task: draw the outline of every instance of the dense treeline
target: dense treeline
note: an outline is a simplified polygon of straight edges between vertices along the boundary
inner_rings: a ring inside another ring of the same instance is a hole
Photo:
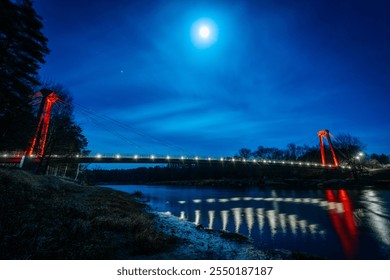
[[[125,169],[105,170],[98,169],[92,170],[86,170],[83,175],[84,180],[91,184],[108,183],[122,184],[133,183],[149,183],[179,181],[190,181],[209,180],[216,181],[221,180],[225,182],[239,180],[243,183],[247,182],[251,183],[255,182],[260,183],[267,179],[284,178],[319,178],[319,176],[327,176],[320,170],[302,171],[302,168],[293,168],[289,166],[284,167],[280,166],[275,166],[269,165],[266,169],[261,165],[251,163],[243,164],[239,163],[235,164],[230,163],[228,164],[202,164],[169,166],[163,167],[159,166],[146,168],[145,167],[123,170]]]
[[[366,146],[358,138],[346,133],[341,133],[332,138],[333,144],[337,157],[342,164],[354,164],[358,160],[360,164],[364,164],[370,166],[383,165],[390,164],[390,156],[383,154],[379,155],[374,153],[370,155],[364,153]],[[312,146],[304,145],[300,146],[293,143],[287,145],[286,149],[279,149],[279,148],[259,146],[255,151],[245,148],[240,149],[236,157],[248,159],[254,158],[260,159],[288,160],[310,162],[319,162],[321,157],[319,146]],[[326,158],[327,162],[332,163],[332,157],[328,147],[326,147]]]
[[[75,123],[73,115],[72,100],[69,93],[61,85],[50,82],[43,83],[38,75],[38,71],[45,61],[45,57],[49,52],[47,45],[47,39],[42,32],[42,18],[36,13],[30,0],[13,1],[9,0],[0,0],[0,153],[24,152],[32,139],[38,120],[37,112],[40,100],[33,99],[34,94],[44,88],[54,91],[60,98],[62,102],[60,106],[54,106],[52,111],[50,129],[48,133],[46,155],[50,155],[52,151],[66,155],[86,152],[87,141],[82,132],[81,128]]]
[[[41,19],[35,12],[30,1],[20,1],[16,3],[9,0],[2,0],[0,3],[0,151],[15,150],[22,150],[25,148],[33,129],[35,123],[30,96],[34,93],[34,89],[40,84],[37,74],[41,64],[45,62],[44,58],[49,52],[47,45],[47,38],[41,33],[42,26]]]
[[[216,164],[170,165],[163,167],[159,166],[146,168],[146,167],[125,170],[121,169],[109,170],[86,170],[83,175],[84,180],[94,184],[99,183],[114,183],[118,184],[135,183],[146,183],[176,181],[215,180],[248,180],[254,182],[263,182],[268,178],[272,179],[279,178],[300,178],[315,179],[324,178],[335,175],[340,175],[333,172],[333,175],[327,173],[322,170],[313,170],[291,167],[289,164],[284,167],[279,165],[275,166],[270,165],[265,168],[261,165],[250,163],[242,163],[242,161],[236,161],[236,163],[231,162],[223,164]],[[279,148],[259,146],[255,151],[245,148],[240,149],[234,158],[238,159],[277,160],[311,162],[315,162],[320,163],[321,155],[318,147],[310,146],[306,145],[300,146],[290,143],[285,150]],[[334,145],[338,157],[341,163],[352,166],[356,169],[360,169],[363,165],[369,167],[380,167],[390,163],[390,157],[383,154],[381,155],[374,154],[368,155],[361,154],[365,147],[357,137],[353,137],[348,134],[340,134],[335,138]],[[329,151],[326,156],[329,163],[333,162]],[[359,159],[356,158],[360,154]]]

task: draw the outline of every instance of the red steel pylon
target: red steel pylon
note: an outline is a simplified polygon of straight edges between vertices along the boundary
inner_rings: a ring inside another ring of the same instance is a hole
[[[55,92],[46,89],[42,89],[42,90],[33,96],[42,96],[40,108],[38,113],[39,117],[39,120],[37,128],[35,132],[34,137],[29,147],[26,152],[26,155],[29,156],[34,155],[39,157],[43,157],[47,138],[49,125],[50,121],[51,111],[53,104],[59,99]]]
[[[325,137],[327,139],[333,159],[334,163],[334,164],[337,168],[339,166],[339,162],[334,150],[330,137],[330,135],[329,130],[322,130],[317,133],[319,137],[320,143],[320,149],[321,153],[322,165],[326,165],[325,149],[324,144],[323,137]]]

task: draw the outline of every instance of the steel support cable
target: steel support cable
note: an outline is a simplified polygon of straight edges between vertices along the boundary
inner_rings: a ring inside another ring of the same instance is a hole
[[[91,116],[91,115],[84,112],[80,112],[83,114],[94,124],[99,127],[100,127],[117,137],[134,146],[138,149],[142,147],[136,143],[120,133],[108,127],[96,119]]]
[[[106,130],[112,134],[139,148],[141,147],[135,142],[131,140],[117,131],[113,130],[112,128],[108,128],[105,124],[97,120],[97,118],[100,118],[100,116],[96,114],[90,112],[86,110],[81,109],[79,112],[86,116],[89,120],[97,126],[102,128]],[[62,101],[61,102],[62,104],[67,105],[69,106],[70,104],[66,102]]]
[[[333,145],[334,149],[338,151],[346,160],[350,161],[352,159],[350,158],[343,153],[338,147]],[[342,141],[340,141],[335,137],[331,134],[330,135],[336,142],[340,143]]]
[[[179,147],[169,143],[163,140],[145,133],[140,131],[133,127],[127,124],[122,123],[116,120],[104,115],[99,114],[88,108],[82,105],[73,102],[74,105],[76,105],[78,110],[83,113],[87,115],[92,115],[96,117],[97,118],[105,120],[110,122],[122,128],[138,135],[152,139],[153,141],[161,144],[172,149],[178,150],[182,153],[183,149]],[[61,100],[63,104],[70,106],[72,105],[62,100]]]
[[[177,150],[181,152],[184,150],[179,147],[168,142],[160,138],[150,135],[138,130],[132,126],[121,122],[104,115],[97,115],[96,113],[94,114],[104,119],[113,123],[122,128],[130,131],[140,136],[149,138],[153,140],[153,141],[161,144],[172,149],[173,149]],[[80,105],[76,105],[82,107],[84,107]]]
[[[97,126],[102,128],[115,136],[122,139],[129,143],[133,145],[137,148],[140,148],[140,146],[135,142],[120,134],[120,133],[109,128],[102,123],[95,119],[89,114],[88,114],[85,112],[81,111],[81,113],[85,115],[89,120]],[[69,105],[64,102],[61,102],[62,104],[67,105]]]

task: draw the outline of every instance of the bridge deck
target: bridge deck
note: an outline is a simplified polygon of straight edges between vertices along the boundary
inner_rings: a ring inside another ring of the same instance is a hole
[[[309,168],[325,168],[334,169],[335,165],[323,165],[319,163],[303,162],[296,161],[276,160],[250,159],[252,160],[232,158],[221,158],[217,159],[213,158],[202,158],[196,157],[192,158],[182,157],[178,158],[164,157],[156,157],[152,156],[148,157],[128,156],[98,156],[93,157],[89,156],[77,156],[73,157],[57,156],[53,156],[49,159],[54,163],[64,163],[89,164],[94,163],[117,164],[121,163],[132,164],[186,164],[195,165],[199,164],[222,165],[227,164],[232,165],[249,165],[280,166],[302,167]],[[23,158],[21,156],[2,156],[0,159],[0,163],[19,164]],[[39,161],[39,159],[32,157],[31,160]],[[348,167],[342,166],[340,168],[346,168]]]

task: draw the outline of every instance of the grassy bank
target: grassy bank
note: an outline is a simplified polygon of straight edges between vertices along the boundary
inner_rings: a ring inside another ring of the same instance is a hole
[[[0,169],[0,259],[133,259],[139,256],[152,255],[168,250],[176,242],[176,238],[162,233],[156,229],[153,220],[153,216],[145,211],[146,206],[138,202],[129,194],[98,187],[81,186],[55,177],[38,176],[19,170]]]

